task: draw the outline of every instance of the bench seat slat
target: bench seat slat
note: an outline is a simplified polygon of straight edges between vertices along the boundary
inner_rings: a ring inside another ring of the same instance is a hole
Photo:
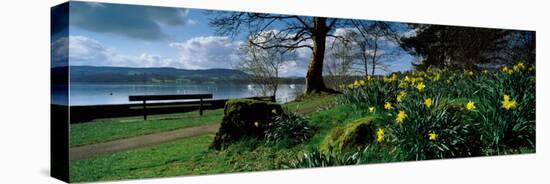
[[[152,109],[165,108],[169,108],[186,107],[199,107],[199,104],[197,103],[195,104],[147,104],[147,109]],[[134,105],[136,106],[131,106],[130,109],[143,109],[143,105],[139,104]],[[203,103],[203,106],[212,106],[212,104],[208,103]]]
[[[183,95],[141,95],[129,96],[129,101],[141,101],[160,100],[176,100],[195,99],[209,99],[213,98],[213,95],[211,94],[187,94]]]

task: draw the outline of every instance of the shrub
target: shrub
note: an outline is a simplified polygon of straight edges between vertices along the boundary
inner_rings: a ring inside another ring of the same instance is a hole
[[[268,143],[279,142],[284,141],[289,143],[289,145],[294,145],[299,144],[305,141],[311,137],[315,132],[313,128],[306,119],[295,114],[290,112],[286,112],[288,113],[283,113],[276,116],[270,128],[266,130],[265,134],[265,138]]]
[[[337,155],[333,152],[332,147],[329,146],[327,152],[323,152],[317,149],[312,149],[301,156],[299,156],[292,160],[287,163],[283,164],[283,168],[305,168],[324,167],[329,166],[348,165],[352,165],[359,164],[363,163],[361,159],[361,151],[355,153],[342,156]]]

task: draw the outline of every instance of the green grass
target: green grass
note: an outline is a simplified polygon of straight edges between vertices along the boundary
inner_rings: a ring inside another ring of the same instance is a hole
[[[149,147],[100,156],[84,160],[72,161],[70,165],[70,174],[71,182],[80,182],[125,179],[137,179],[157,177],[210,174],[217,173],[240,172],[279,169],[289,159],[300,153],[304,148],[302,145],[287,149],[282,149],[276,146],[259,145],[257,140],[244,140],[229,147],[228,149],[220,151],[212,151],[207,149],[213,138],[212,134],[202,136],[170,142]]]
[[[326,106],[332,104],[335,96],[324,96],[320,98],[311,98],[306,101],[294,102],[284,105],[290,109],[306,113],[310,111],[309,119],[317,120],[315,126],[321,127],[315,137],[302,144],[290,147],[284,143],[276,144],[265,144],[261,141],[253,140],[242,140],[221,151],[207,150],[213,139],[212,135],[208,135],[185,139],[143,148],[99,156],[83,160],[73,161],[70,164],[71,181],[76,182],[122,179],[132,179],[158,177],[237,172],[279,169],[286,163],[297,155],[303,154],[305,150],[316,148],[325,133],[331,126],[339,124],[341,120],[346,119],[352,116],[332,116],[350,110],[341,107],[334,109],[325,109],[316,113],[310,113],[317,110],[319,106]],[[124,129],[133,126],[139,127],[142,121],[137,121],[138,116],[134,118],[126,118],[108,119],[116,124],[121,124],[119,128],[120,133],[130,137]],[[97,126],[95,131],[104,131],[109,129],[100,126],[104,120],[88,124]],[[211,115],[219,113],[220,119],[223,113],[223,109],[215,111],[209,111],[204,115]],[[159,125],[142,128],[147,132],[151,132],[151,128],[162,131]],[[118,133],[113,131],[108,135],[95,137],[108,137],[113,138]],[[129,120],[134,120],[130,126],[120,123]],[[183,119],[173,119],[171,120],[150,120],[154,121],[172,121],[176,120],[180,121]],[[161,119],[166,118],[165,114],[154,118]],[[181,127],[172,124],[170,127]],[[94,133],[89,136],[94,137]]]
[[[211,134],[170,142],[149,147],[126,151],[107,155],[97,156],[98,157],[83,160],[71,161],[70,166],[70,178],[71,182],[95,181],[102,180],[127,179],[148,178],[152,177],[165,176],[167,171],[169,171],[174,164],[183,160],[187,160],[206,151],[213,138]],[[190,174],[187,170],[191,170],[195,167],[191,166],[180,168],[181,173],[176,174],[178,175]]]
[[[223,116],[223,109],[218,109],[216,110],[209,110],[204,112],[203,116],[199,116],[196,111],[184,113],[163,115],[154,115],[149,117],[149,120],[144,121],[141,117],[134,117],[118,118],[97,120],[87,123],[71,124],[70,129],[70,147],[103,142],[124,138],[172,130],[176,129],[201,125],[220,123]]]
[[[320,108],[333,106],[336,95],[324,94],[312,94],[314,95],[301,96],[294,101],[284,104],[283,107],[290,111],[300,114],[306,114],[311,113],[316,111]]]

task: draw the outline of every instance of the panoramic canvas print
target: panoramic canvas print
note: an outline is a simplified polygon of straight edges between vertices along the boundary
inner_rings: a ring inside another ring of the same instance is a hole
[[[51,43],[52,175],[67,182],[81,182],[274,170],[472,157],[536,153],[535,31],[424,24],[280,14],[273,14],[71,1],[51,8]]]

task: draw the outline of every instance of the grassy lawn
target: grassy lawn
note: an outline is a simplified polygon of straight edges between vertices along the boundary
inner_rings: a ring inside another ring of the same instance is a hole
[[[223,116],[223,109],[218,109],[216,110],[208,110],[201,116],[195,111],[185,113],[162,115],[151,115],[148,120],[144,121],[141,117],[135,117],[117,118],[96,120],[92,122],[76,124],[71,124],[70,129],[70,147],[76,146],[97,143],[135,136],[161,132],[182,128],[209,124],[220,123]]]
[[[321,127],[318,134],[305,143],[295,146],[287,146],[283,144],[273,145],[268,145],[256,140],[244,140],[232,145],[225,150],[219,151],[207,150],[213,139],[213,135],[206,135],[170,142],[149,147],[115,153],[107,155],[103,155],[83,160],[72,161],[70,165],[71,181],[76,182],[104,180],[149,178],[153,177],[190,175],[267,170],[283,168],[285,163],[308,150],[316,147],[331,127],[339,124],[344,119],[348,119],[352,115],[337,115],[349,110],[344,108],[327,109],[314,113],[321,106],[326,106],[332,104],[335,96],[326,95],[321,97],[290,103],[284,105],[288,110],[300,113],[305,113]],[[223,114],[223,109],[205,113],[211,115],[218,114],[220,119]],[[151,129],[162,131],[158,126],[151,125],[145,129],[150,133]],[[132,122],[132,127],[139,127],[141,123],[148,124],[141,121]],[[119,124],[128,118],[119,118],[115,124]],[[121,125],[120,131],[124,132],[128,125]],[[117,132],[113,132],[103,137],[113,137]],[[97,130],[108,130],[102,127],[97,127]],[[100,122],[88,123],[99,126]],[[169,122],[175,120],[159,120]],[[179,127],[183,126],[172,125],[171,127]],[[151,120],[157,123],[158,120]],[[188,126],[193,126],[187,123]]]
[[[84,160],[74,161],[70,162],[70,172],[71,182],[92,181],[118,179],[141,178],[158,177],[171,167],[172,163],[184,160],[188,160],[193,156],[206,151],[213,138],[212,134],[166,143],[144,148],[126,151]]]
[[[316,111],[321,107],[328,107],[332,106],[334,101],[336,97],[336,95],[319,94],[316,95],[302,96],[297,99],[297,100],[284,104],[283,107],[289,111],[294,112],[300,114],[306,114],[311,113]]]
[[[159,177],[192,175],[265,170],[277,169],[282,167],[282,163],[300,153],[304,146],[298,146],[291,148],[280,148],[262,145],[250,145],[257,144],[257,141],[242,141],[222,151],[212,151],[207,149],[212,140],[214,135],[204,135],[202,136],[180,140],[144,148],[126,151],[84,160],[72,161],[70,165],[70,172],[71,182],[79,182],[124,179],[135,179]]]

